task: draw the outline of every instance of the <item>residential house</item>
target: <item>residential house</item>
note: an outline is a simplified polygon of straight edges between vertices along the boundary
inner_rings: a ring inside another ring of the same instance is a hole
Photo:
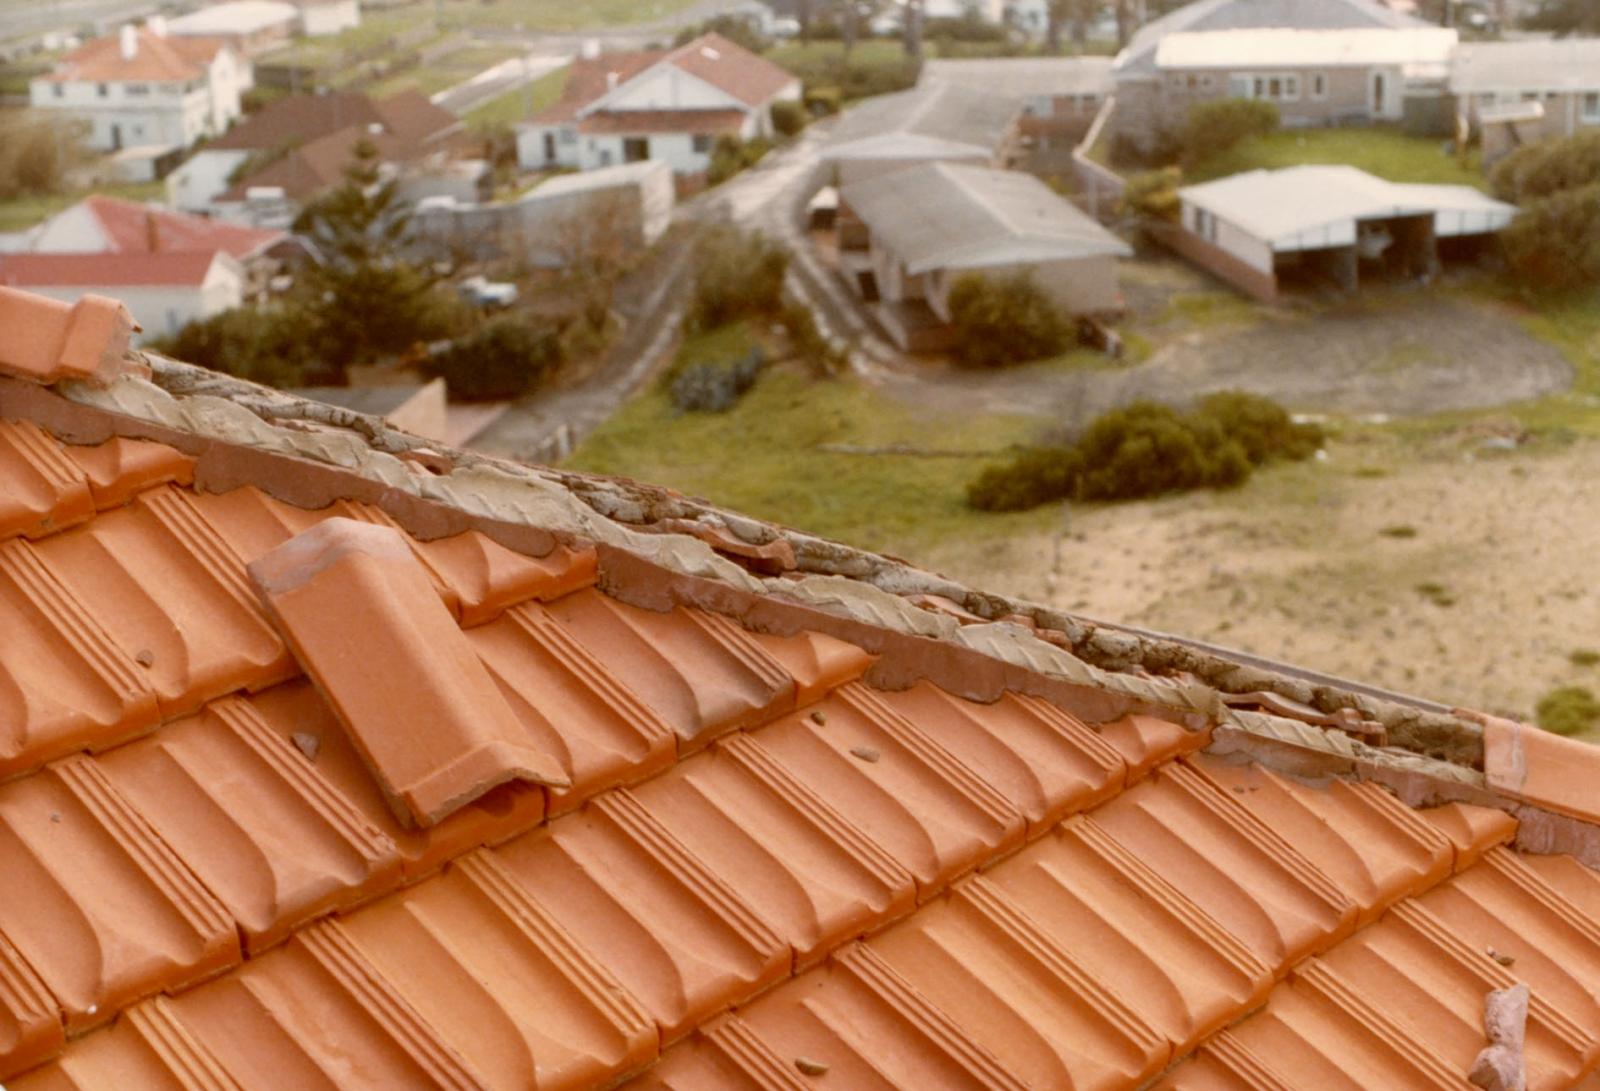
[[[378,145],[387,162],[411,162],[453,150],[464,128],[460,119],[412,89],[379,100],[354,92],[288,95],[271,103],[193,155],[167,178],[168,203],[185,210],[249,219],[249,190],[276,191],[283,203],[293,204],[339,181],[354,145],[364,135]]]
[[[299,30],[300,12],[294,5],[281,0],[225,0],[167,20],[168,36],[213,38],[225,41],[239,57],[249,58],[284,45]]]
[[[1452,27],[1317,29],[1270,28],[1174,33],[1163,38],[1157,47],[1155,64],[1163,82],[1159,123],[1168,127],[1180,126],[1194,103],[1227,97],[1273,102],[1284,125],[1321,127],[1353,123],[1402,123],[1409,131],[1445,136],[1453,129],[1448,87],[1452,59],[1459,37]]]
[[[292,0],[299,13],[300,29],[306,36],[315,37],[334,35],[359,26],[361,21],[359,0]]]
[[[159,20],[154,25],[122,27],[117,35],[90,41],[64,57],[52,72],[30,81],[30,103],[33,108],[63,112],[84,119],[89,125],[87,143],[96,150],[116,151],[126,147],[143,146],[188,148],[202,138],[220,135],[241,112],[240,92],[248,83],[248,64],[217,38],[167,37]]]
[[[1415,29],[1429,25],[1376,0],[1194,0],[1142,26],[1115,59],[1116,107],[1112,128],[1116,138],[1129,143],[1136,150],[1150,150],[1160,142],[1198,88],[1190,90],[1186,76],[1178,87],[1171,84],[1157,64],[1161,42],[1175,33],[1206,33],[1268,28],[1302,30]]]
[[[933,351],[947,343],[952,316],[949,303],[952,286],[966,273],[1000,277],[1025,272],[1056,306],[1069,315],[1100,315],[1122,310],[1116,258],[1132,256],[1131,248],[1031,174],[949,162],[932,162],[844,185],[840,192],[839,226],[843,243],[854,233],[865,242],[862,250],[841,249],[841,268],[866,301],[878,303],[877,314],[899,347],[908,351]]]
[[[715,509],[662,488],[474,456],[226,376],[127,353],[128,315],[108,298],[69,305],[0,289],[0,632],[0,774],[0,931],[9,1032],[0,1041],[0,1078],[17,1091],[198,1083],[248,1088],[805,1088],[1389,1089],[1469,1087],[1468,1071],[1510,1073],[1482,1087],[1580,1088],[1594,1082],[1600,977],[1600,749],[1507,719],[1347,683],[1306,669],[977,591],[895,560]]]
[[[1476,131],[1482,137],[1483,159],[1488,164],[1523,143],[1549,137],[1570,136],[1583,129],[1600,125],[1600,37],[1463,43],[1456,54],[1449,84],[1457,97],[1459,120],[1468,132]]]
[[[1255,170],[1180,189],[1181,226],[1169,233],[1172,247],[1248,294],[1268,302],[1277,297],[1284,283],[1356,289],[1363,273],[1377,272],[1391,277],[1426,278],[1437,273],[1442,253],[1466,252],[1508,224],[1517,210],[1468,186],[1392,183],[1348,166],[1302,166],[1276,170]]]
[[[956,83],[974,90],[1009,97],[1022,105],[1017,131],[1032,144],[1035,159],[1052,152],[1069,152],[1082,139],[1105,100],[1113,93],[1112,58],[1100,56],[1025,57],[962,59],[931,58],[923,63],[918,86],[942,82]]]
[[[112,296],[124,302],[146,337],[168,337],[189,323],[241,305],[246,298],[247,274],[242,264],[223,249],[144,252],[74,253],[23,252],[0,255],[0,285],[27,290],[53,299],[74,302],[88,295]]]
[[[712,32],[671,50],[631,53],[607,53],[573,60],[560,101],[517,128],[518,160],[525,169],[572,168],[583,170],[651,159],[665,160],[678,175],[698,175],[709,167],[716,139],[725,136],[744,141],[773,135],[771,108],[777,102],[799,102],[801,94],[800,80],[768,60]]]
[[[962,83],[942,80],[923,84],[905,91],[870,98],[851,109],[838,121],[821,150],[822,161],[831,167],[841,185],[935,161],[961,162],[1006,168],[1019,158],[1022,152],[1020,132],[1021,102],[1010,96],[973,89]]]

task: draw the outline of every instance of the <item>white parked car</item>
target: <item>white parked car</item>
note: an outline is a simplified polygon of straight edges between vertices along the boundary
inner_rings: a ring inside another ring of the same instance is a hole
[[[514,283],[489,281],[481,275],[475,275],[463,279],[458,286],[458,291],[467,302],[482,308],[502,308],[512,306],[518,299],[518,289]]]

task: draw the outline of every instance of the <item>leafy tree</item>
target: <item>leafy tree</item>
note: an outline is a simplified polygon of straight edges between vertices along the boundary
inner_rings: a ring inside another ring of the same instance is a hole
[[[804,108],[800,103],[793,101],[779,101],[772,103],[770,109],[771,119],[774,130],[784,136],[792,136],[797,134],[805,127],[806,117]]]
[[[305,384],[314,367],[313,333],[297,311],[280,307],[262,308],[239,307],[187,324],[169,339],[150,343],[151,349],[174,358],[270,386],[285,387]]]
[[[950,288],[949,305],[955,340],[952,351],[955,360],[963,366],[992,368],[1057,355],[1071,344],[1073,332],[1064,316],[1044,292],[1024,273],[997,279],[975,274],[964,275]]]
[[[486,324],[480,331],[460,341],[427,361],[426,370],[445,379],[451,398],[462,401],[515,398],[539,386],[561,362],[562,354],[558,333],[552,328],[538,327],[518,318],[501,318]]]
[[[1562,290],[1600,282],[1600,182],[1565,190],[1528,202],[1500,236],[1512,270],[1525,285],[1542,290]]]
[[[88,155],[83,143],[84,123],[47,118],[31,111],[7,111],[0,118],[0,200],[10,201],[20,197],[60,193],[65,186],[69,171],[87,161]]]
[[[412,220],[408,206],[399,199],[396,179],[382,177],[375,145],[364,139],[357,144],[342,185],[305,206],[293,227],[312,242],[323,260],[309,269],[305,278],[310,297],[308,316],[317,332],[318,352],[328,381],[340,381],[347,365],[406,351],[419,343],[449,335],[459,324],[461,305],[437,289],[437,278],[400,257]]]
[[[1277,129],[1280,122],[1278,107],[1271,102],[1243,99],[1220,99],[1191,105],[1179,138],[1182,158],[1186,165],[1192,166],[1211,156],[1227,151],[1249,137],[1265,135]]]

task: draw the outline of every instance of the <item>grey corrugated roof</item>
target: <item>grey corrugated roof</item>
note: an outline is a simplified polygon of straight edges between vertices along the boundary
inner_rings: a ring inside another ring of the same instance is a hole
[[[1458,93],[1582,90],[1600,90],[1600,37],[1464,43],[1458,49],[1452,70],[1451,89]]]
[[[1168,34],[1183,31],[1218,31],[1249,28],[1280,27],[1303,29],[1341,29],[1367,27],[1387,27],[1404,28],[1430,25],[1392,9],[1377,0],[1197,0],[1141,27],[1116,60],[1118,73],[1152,73],[1156,45]]]
[[[1018,98],[1049,95],[1108,94],[1112,88],[1111,58],[1103,56],[931,59],[923,65],[918,85],[941,81],[953,82],[982,91]]]
[[[824,158],[845,158],[878,153],[886,141],[937,146],[953,153],[962,149],[977,153],[989,153],[998,147],[1021,109],[1016,99],[978,91],[959,84],[941,81],[864,101],[845,113],[824,148]]]
[[[1031,174],[937,161],[845,186],[841,198],[913,275],[937,268],[975,268],[1107,255],[1130,256],[1132,249]]]

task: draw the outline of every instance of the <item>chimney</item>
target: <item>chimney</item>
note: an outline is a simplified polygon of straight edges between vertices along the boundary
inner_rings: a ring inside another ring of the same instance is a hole
[[[138,53],[138,39],[136,27],[129,25],[123,25],[120,29],[119,35],[120,43],[120,51],[122,58],[127,61],[133,60]]]
[[[168,26],[166,16],[159,14],[148,16],[145,22],[147,28],[158,37],[164,38],[168,36]]]
[[[617,88],[619,81],[619,74],[615,71],[609,71],[606,73],[607,83],[607,88],[608,92],[613,91]]]
[[[147,249],[151,254],[156,252],[160,249],[159,226],[155,213],[148,209],[145,213],[145,229]]]

